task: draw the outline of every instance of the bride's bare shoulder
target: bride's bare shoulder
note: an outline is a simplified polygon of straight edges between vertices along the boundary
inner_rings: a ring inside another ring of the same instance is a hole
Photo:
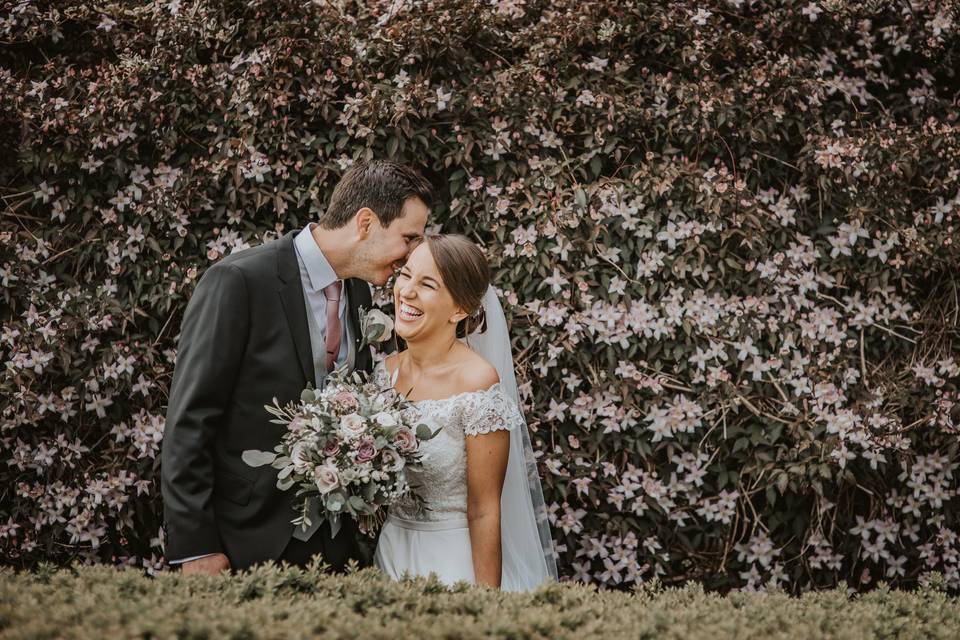
[[[495,368],[484,358],[472,351],[467,351],[458,372],[459,392],[483,391],[499,382],[499,377]]]
[[[394,352],[385,357],[382,362],[387,372],[392,374],[395,371],[399,361],[399,354],[396,352]]]

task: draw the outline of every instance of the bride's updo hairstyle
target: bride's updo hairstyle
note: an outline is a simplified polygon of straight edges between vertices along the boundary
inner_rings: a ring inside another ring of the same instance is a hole
[[[479,246],[463,235],[455,234],[427,234],[425,239],[443,282],[449,291],[454,302],[470,315],[459,322],[456,328],[456,337],[462,338],[478,329],[485,330],[485,318],[482,306],[482,300],[490,283],[490,271],[485,255]]]

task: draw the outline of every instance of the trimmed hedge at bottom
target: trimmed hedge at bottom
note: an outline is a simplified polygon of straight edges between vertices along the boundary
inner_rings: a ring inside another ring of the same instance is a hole
[[[281,568],[271,565],[230,576],[185,578],[177,573],[162,573],[151,579],[137,570],[97,566],[60,570],[47,566],[31,573],[0,569],[0,638],[257,638],[306,638],[311,637],[366,638],[439,637],[586,638],[590,637],[675,638],[720,640],[724,638],[960,638],[960,599],[945,594],[939,584],[929,584],[914,592],[891,591],[884,586],[860,596],[844,589],[808,593],[798,599],[784,594],[706,593],[697,582],[673,589],[649,583],[630,591],[600,591],[584,584],[553,584],[529,594],[513,594],[464,585],[448,589],[435,580],[420,578],[399,584],[372,568],[337,576],[312,569]]]

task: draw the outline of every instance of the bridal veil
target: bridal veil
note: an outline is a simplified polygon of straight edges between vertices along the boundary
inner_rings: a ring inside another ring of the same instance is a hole
[[[466,344],[496,368],[503,391],[516,402],[521,417],[519,428],[511,429],[509,457],[501,498],[501,520],[502,566],[501,589],[508,591],[521,591],[532,590],[550,579],[557,580],[556,562],[544,498],[528,428],[523,417],[511,348],[510,335],[503,310],[495,290],[491,285],[483,297],[482,306],[486,316],[486,331],[470,333],[465,340]]]

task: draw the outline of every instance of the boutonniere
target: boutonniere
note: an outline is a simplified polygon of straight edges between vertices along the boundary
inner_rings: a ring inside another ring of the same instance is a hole
[[[392,335],[394,327],[393,320],[379,309],[372,309],[366,310],[361,308],[360,313],[360,327],[362,339],[362,346],[377,344],[387,341]]]

